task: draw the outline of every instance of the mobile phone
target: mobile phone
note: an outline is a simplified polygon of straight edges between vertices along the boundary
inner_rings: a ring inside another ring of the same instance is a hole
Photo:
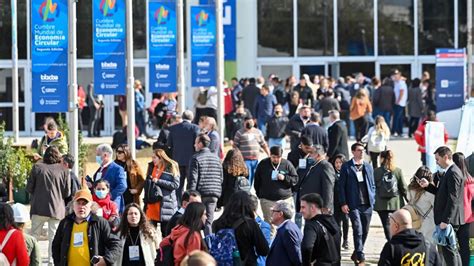
[[[92,257],[91,262],[93,265],[98,263],[100,260],[100,256],[95,255],[95,256]]]

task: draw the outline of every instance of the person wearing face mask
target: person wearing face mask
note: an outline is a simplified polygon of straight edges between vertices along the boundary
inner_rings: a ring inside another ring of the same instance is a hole
[[[111,229],[115,232],[117,228],[120,221],[117,206],[114,201],[111,200],[110,195],[110,184],[106,180],[100,179],[94,184],[94,188],[93,201],[97,203],[99,207],[96,211],[97,216],[101,216],[109,222]]]
[[[258,128],[254,128],[255,124],[253,119],[250,115],[244,119],[244,127],[236,132],[234,139],[233,146],[241,151],[246,165],[248,169],[249,173],[249,177],[250,185],[253,185],[253,181],[255,170],[256,170],[260,153],[260,148],[262,148],[269,157],[270,151],[262,133]]]
[[[284,149],[286,147],[285,134],[285,130],[289,120],[283,113],[283,108],[281,104],[277,104],[274,108],[274,115],[267,121],[267,125],[266,129],[267,129],[266,135],[269,139],[269,147],[278,146]]]
[[[304,129],[305,125],[309,123],[311,112],[311,108],[308,106],[304,105],[299,109],[299,113],[294,115],[290,120],[285,130],[285,132],[290,138],[290,144],[291,150],[297,150],[299,143],[301,135],[302,130]]]
[[[99,166],[99,169],[95,173],[92,178],[88,176],[86,178],[89,188],[92,188],[92,184],[101,179],[108,181],[110,185],[110,189],[111,199],[118,205],[119,213],[123,212],[125,206],[124,202],[123,195],[127,188],[127,184],[125,172],[123,167],[114,162],[113,157],[113,151],[112,147],[108,144],[100,144],[96,149],[96,161]]]
[[[435,195],[434,208],[433,208],[435,224],[439,230],[443,231],[450,227],[456,232],[465,224],[463,197],[464,185],[466,178],[460,169],[453,161],[453,154],[449,147],[445,146],[441,146],[434,152],[437,165],[442,168],[445,172],[437,187],[433,184],[431,184],[425,179],[420,179],[420,185],[427,191]],[[461,257],[456,245],[439,246],[441,252],[447,265],[462,265]],[[457,242],[457,236],[454,237],[455,243]]]
[[[144,213],[138,204],[132,203],[127,205],[122,216],[119,230],[119,234],[121,241],[122,251],[118,260],[122,266],[129,266],[140,265],[151,266],[155,265],[154,261],[156,256],[156,251],[159,245],[156,231],[151,224],[149,224]]]

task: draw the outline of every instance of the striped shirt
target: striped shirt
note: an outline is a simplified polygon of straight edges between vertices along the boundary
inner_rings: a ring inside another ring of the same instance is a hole
[[[259,153],[261,148],[265,147],[266,145],[263,134],[260,130],[256,128],[251,128],[253,129],[247,131],[243,128],[236,132],[234,139],[234,146],[240,150],[243,156],[244,160],[258,160]]]

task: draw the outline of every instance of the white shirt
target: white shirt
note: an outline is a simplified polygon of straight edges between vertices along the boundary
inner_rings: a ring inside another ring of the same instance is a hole
[[[398,104],[399,106],[404,107],[406,106],[408,93],[407,88],[406,82],[403,80],[398,80],[400,81],[396,81],[394,87],[395,99],[397,102],[400,96],[400,92],[403,91],[403,95]]]
[[[279,225],[277,226],[277,230],[281,228],[283,225],[284,227],[284,223],[285,224],[290,220],[288,219],[284,221]]]

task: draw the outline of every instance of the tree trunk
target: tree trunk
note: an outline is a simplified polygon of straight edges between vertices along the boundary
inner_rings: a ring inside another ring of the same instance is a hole
[[[10,176],[8,179],[8,201],[12,202],[14,201],[13,188],[13,178]]]

